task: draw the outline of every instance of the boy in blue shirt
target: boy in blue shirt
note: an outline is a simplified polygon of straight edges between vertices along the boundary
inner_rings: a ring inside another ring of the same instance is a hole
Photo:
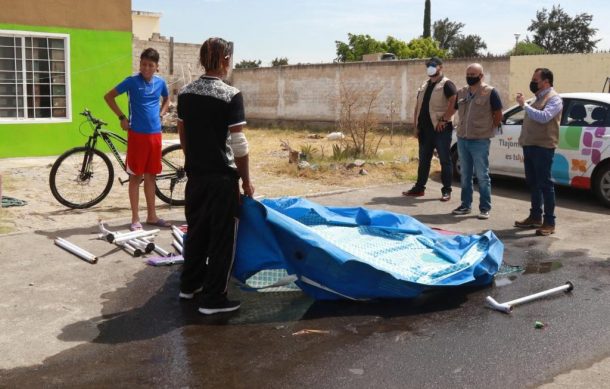
[[[157,216],[155,206],[155,183],[156,175],[162,171],[161,160],[162,139],[161,130],[161,117],[166,114],[169,105],[168,90],[165,81],[155,74],[158,70],[159,53],[154,48],[146,48],[140,56],[139,74],[128,77],[105,95],[104,98],[108,105],[117,116],[123,129],[128,132],[127,156],[126,163],[129,176],[129,196],[132,215],[130,231],[142,229],[139,217],[139,185],[144,179],[144,190],[147,206],[147,224],[168,228],[170,224]],[[127,118],[117,104],[114,98],[127,91],[129,102],[129,118]],[[159,102],[162,97],[161,107]]]

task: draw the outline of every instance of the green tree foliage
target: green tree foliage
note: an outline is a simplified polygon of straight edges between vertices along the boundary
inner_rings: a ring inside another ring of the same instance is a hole
[[[433,38],[438,42],[440,48],[446,50],[450,50],[453,46],[455,42],[461,35],[461,29],[465,26],[463,23],[450,21],[447,17],[444,19],[435,21],[433,25]]]
[[[532,42],[528,39],[517,43],[515,47],[506,54],[512,56],[524,55],[528,55],[545,54],[546,50],[543,48]]]
[[[466,36],[459,36],[453,44],[451,51],[451,55],[454,57],[477,57],[484,55],[479,51],[486,49],[487,46],[480,36],[476,35],[468,35]]]
[[[593,51],[600,40],[593,39],[598,29],[590,27],[593,16],[586,13],[579,14],[572,18],[559,5],[552,7],[551,12],[544,8],[536,13],[536,17],[528,28],[528,31],[534,32],[533,42],[544,49],[549,53],[553,54],[560,53],[588,53]]]
[[[407,43],[391,36],[388,36],[385,41],[378,41],[368,35],[362,35],[348,34],[349,43],[336,41],[337,53],[337,61],[341,62],[358,61],[362,60],[362,56],[366,54],[377,53],[394,53],[399,59],[426,58],[433,56],[437,56],[443,58],[447,56],[446,51],[440,48],[435,40],[431,38],[416,38]]]
[[[441,49],[436,41],[430,37],[426,38],[417,38],[410,41],[407,45],[407,49],[404,56],[399,57],[402,58],[428,58],[434,56],[441,58],[445,58],[447,54],[445,50]]]
[[[256,68],[260,67],[261,63],[261,60],[246,60],[244,59],[235,65],[236,70],[237,69],[252,68]]]
[[[276,57],[276,58],[272,60],[271,65],[274,67],[288,65],[288,58],[284,57]]]
[[[431,23],[431,2],[430,0],[426,0],[425,3],[424,15],[423,28],[423,33],[422,37],[427,38],[431,37],[431,29],[430,31]]]
[[[335,41],[337,57],[337,61],[342,62],[361,61],[363,55],[368,54],[382,52],[386,51],[383,43],[373,38],[369,35],[355,34],[348,33],[348,44],[340,41]]]

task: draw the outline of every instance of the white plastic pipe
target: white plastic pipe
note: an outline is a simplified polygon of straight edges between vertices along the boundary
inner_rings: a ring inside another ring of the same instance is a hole
[[[172,234],[174,237],[182,247],[184,245],[183,238],[183,233],[180,229],[173,225],[172,226]]]
[[[125,233],[122,233],[109,230],[105,227],[101,219],[98,223],[98,227],[101,233],[102,238],[106,240],[111,243],[115,243],[115,241],[121,242],[131,240],[137,238],[145,237],[156,234],[160,231],[159,229],[151,230],[138,230]]]
[[[137,238],[145,237],[157,234],[161,230],[157,229],[152,230],[140,230],[127,233],[121,234],[117,236],[113,236],[113,241],[108,240],[112,243],[120,243],[128,241]],[[108,238],[111,236],[109,235],[106,237]]]
[[[137,248],[148,254],[154,250],[155,244],[151,242],[148,242],[138,238],[136,238],[129,241],[128,242],[128,243]]]
[[[183,247],[175,238],[172,243],[172,244],[176,250],[177,250],[179,254],[183,254]]]
[[[157,244],[155,242],[153,250],[162,256],[167,257],[169,257],[173,255],[173,254],[165,250]],[[148,243],[152,243],[148,237],[143,237],[145,238],[140,238],[138,239]]]
[[[55,244],[64,249],[76,255],[82,259],[92,264],[96,264],[98,259],[96,256],[89,252],[62,238],[59,237],[55,239]]]
[[[503,303],[499,303],[494,299],[490,296],[487,296],[486,301],[487,305],[491,308],[505,313],[511,313],[514,306],[538,299],[544,297],[563,291],[568,292],[573,291],[574,285],[569,281],[564,285],[537,293]]]
[[[118,246],[121,247],[130,254],[135,257],[138,257],[142,255],[142,251],[140,249],[133,246],[126,241],[118,242],[117,243],[116,239],[114,243]]]

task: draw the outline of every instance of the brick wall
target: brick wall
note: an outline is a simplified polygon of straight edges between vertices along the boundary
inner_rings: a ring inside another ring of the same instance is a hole
[[[379,121],[383,123],[393,122],[400,126],[407,127],[413,120],[415,98],[418,89],[426,79],[424,60],[403,60],[397,61],[362,62],[339,64],[307,65],[285,66],[273,68],[237,69],[233,71],[232,83],[243,92],[248,120],[253,124],[271,124],[332,126],[340,118],[340,98],[346,93],[367,95],[374,91],[380,92],[373,111]],[[497,88],[503,101],[508,101],[510,59],[505,57],[477,59],[485,68],[485,81]],[[445,60],[444,73],[459,87],[465,85],[465,70],[473,59]],[[392,119],[389,115],[393,111]]]

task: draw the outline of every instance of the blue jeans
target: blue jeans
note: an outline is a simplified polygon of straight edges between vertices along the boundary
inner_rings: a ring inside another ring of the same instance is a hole
[[[451,140],[453,128],[452,124],[448,123],[443,131],[438,132],[431,128],[420,129],[418,138],[419,150],[419,160],[417,181],[415,185],[418,189],[424,190],[429,176],[434,149],[436,149],[440,160],[441,168],[442,193],[451,193],[452,189],[452,165],[450,152]]]
[[[490,139],[470,139],[458,138],[458,150],[461,167],[461,206],[471,208],[473,197],[473,175],[475,172],[478,182],[478,188],[480,197],[479,208],[480,211],[491,211],[491,182],[489,174],[489,163],[488,159],[490,146]]]
[[[537,146],[523,146],[525,174],[526,181],[530,189],[531,197],[531,203],[530,216],[539,220],[543,215],[543,222],[548,225],[555,226],[555,217],[554,213],[555,205],[555,199],[554,184],[552,179],[551,170],[555,149],[545,148]],[[544,217],[543,214],[543,203],[544,205]]]

